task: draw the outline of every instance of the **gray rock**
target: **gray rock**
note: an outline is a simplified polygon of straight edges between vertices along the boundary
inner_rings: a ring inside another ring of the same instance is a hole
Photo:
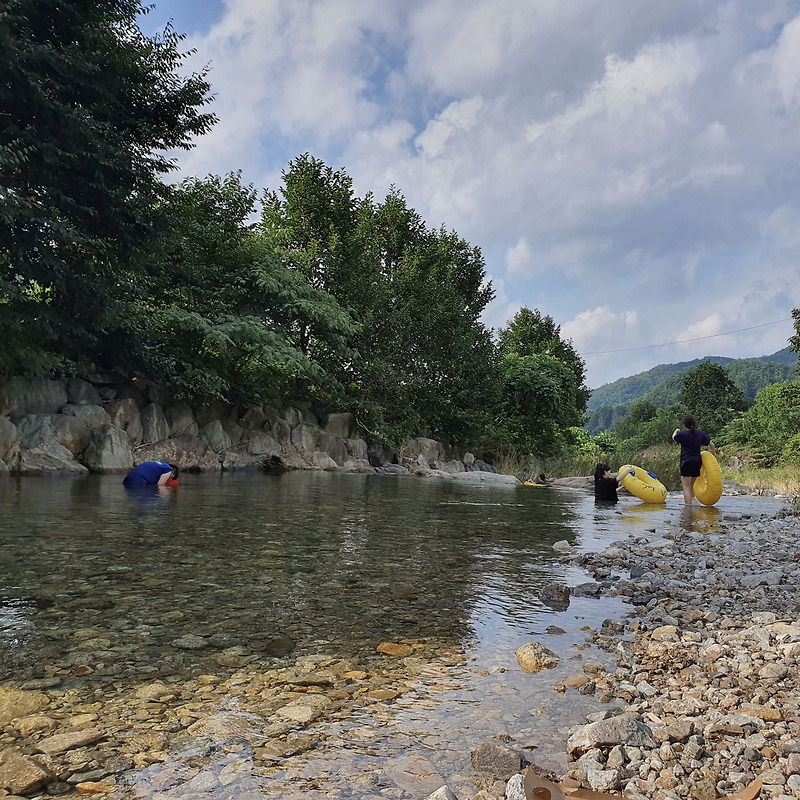
[[[365,440],[358,438],[352,439],[345,439],[345,444],[348,454],[355,460],[367,460],[368,447]]]
[[[200,432],[200,438],[206,442],[212,451],[217,453],[221,453],[228,450],[232,444],[231,438],[223,426],[221,420],[213,420],[202,428]],[[243,429],[239,428],[240,432]]]
[[[595,747],[612,747],[616,745],[653,748],[657,746],[652,736],[650,728],[643,723],[629,716],[621,715],[589,724],[581,728],[567,740],[567,751],[572,755],[581,754]]]
[[[165,415],[170,427],[170,436],[177,438],[194,438],[198,436],[199,431],[198,426],[191,408],[186,402],[180,401],[172,404],[165,409]]]
[[[87,447],[83,460],[84,464],[90,472],[102,474],[128,472],[133,466],[133,456],[130,441],[126,433],[110,424],[92,430],[91,444]]]
[[[27,414],[54,414],[68,402],[66,390],[62,382],[40,378],[29,378],[13,377],[11,378],[0,378],[0,414],[15,417]]]
[[[344,440],[328,432],[323,431],[319,433],[317,448],[328,454],[336,464],[341,466],[347,459],[349,454]]]
[[[473,768],[479,771],[488,773],[499,778],[507,779],[520,771],[522,764],[522,756],[521,751],[502,745],[487,742],[480,745],[471,752],[471,763]]]
[[[349,438],[353,425],[353,416],[349,413],[333,413],[328,416],[325,423],[324,432],[330,434],[336,438],[344,440]]]
[[[83,421],[89,429],[111,423],[110,417],[102,406],[94,404],[90,405],[82,405],[68,404],[61,408],[61,414],[69,416],[73,416]]]
[[[100,397],[98,392],[92,384],[80,378],[72,378],[66,382],[66,390],[69,403],[80,405],[100,405]]]
[[[281,455],[281,446],[268,434],[254,431],[250,433],[247,439],[247,452],[252,455],[262,457],[269,457]]]
[[[317,450],[317,444],[320,431],[317,427],[301,423],[294,427],[291,432],[291,443],[300,453],[312,453]]]
[[[139,409],[135,401],[131,397],[112,401],[105,407],[111,422],[114,426],[126,432],[133,446],[142,442],[142,424]]]
[[[155,403],[150,403],[142,409],[140,413],[142,428],[142,439],[144,443],[153,443],[160,442],[169,438],[170,432],[169,426],[161,406]]]

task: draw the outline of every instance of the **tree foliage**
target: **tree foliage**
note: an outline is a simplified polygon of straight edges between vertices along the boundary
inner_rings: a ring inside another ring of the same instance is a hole
[[[698,421],[698,426],[707,432],[712,438],[721,432],[727,423],[746,410],[750,403],[741,390],[733,384],[722,366],[706,361],[686,373],[683,384],[683,405]]]
[[[35,345],[52,365],[65,360],[76,348],[92,346],[98,326],[89,324],[99,306],[113,303],[125,281],[126,259],[144,243],[150,231],[150,213],[165,188],[160,178],[174,166],[164,152],[176,148],[190,148],[192,137],[209,129],[215,117],[201,109],[211,100],[205,73],[181,76],[180,37],[168,28],[161,37],[146,38],[135,22],[144,9],[139,0],[107,0],[65,3],[54,0],[8,0],[0,13],[0,44],[5,58],[0,89],[0,332],[8,347],[1,367],[19,370],[20,355]]]

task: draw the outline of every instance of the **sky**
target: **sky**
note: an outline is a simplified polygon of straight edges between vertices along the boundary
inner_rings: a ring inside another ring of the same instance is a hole
[[[764,355],[786,347],[793,330],[790,313],[800,302],[800,0],[229,0],[154,0],[155,7],[139,24],[151,36],[169,21],[195,52],[185,63],[193,72],[208,66],[218,124],[187,153],[179,152],[176,178],[242,171],[244,180],[259,189],[278,190],[288,162],[306,152],[351,176],[356,194],[383,198],[394,185],[431,228],[443,225],[481,249],[496,296],[482,319],[489,328],[501,328],[523,305],[551,316],[587,364],[587,385],[593,388],[656,366],[711,355],[739,358]]]

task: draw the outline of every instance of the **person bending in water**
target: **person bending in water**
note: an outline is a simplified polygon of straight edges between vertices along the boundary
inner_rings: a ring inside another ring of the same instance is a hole
[[[707,445],[714,456],[716,456],[716,450],[714,444],[706,433],[696,427],[696,421],[693,415],[688,414],[683,417],[682,423],[686,430],[676,429],[672,436],[673,440],[681,445],[680,464],[680,471],[685,505],[692,505],[694,498],[693,484],[696,478],[700,476],[702,466],[701,447]]]
[[[179,468],[162,461],[153,460],[143,462],[131,470],[123,480],[123,485],[128,488],[140,486],[162,486],[167,485],[169,481],[177,481],[179,476]]]
[[[617,478],[612,477],[610,465],[603,463],[598,463],[595,470],[594,477],[594,484],[595,500],[599,501],[616,503],[619,499],[617,493],[617,488],[623,477],[634,472],[630,469],[618,474]]]

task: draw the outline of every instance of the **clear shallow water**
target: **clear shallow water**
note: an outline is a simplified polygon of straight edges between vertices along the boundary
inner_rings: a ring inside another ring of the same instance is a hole
[[[215,711],[247,728],[226,744],[173,741],[162,743],[171,756],[126,777],[138,796],[149,796],[152,781],[169,787],[168,797],[196,796],[191,780],[215,796],[287,796],[295,789],[305,797],[415,797],[428,788],[421,774],[471,792],[470,750],[498,736],[530,751],[536,762],[553,769],[562,767],[565,730],[598,705],[593,698],[555,693],[551,686],[604,654],[584,649],[585,628],[597,628],[605,617],[621,617],[627,609],[617,599],[573,599],[566,611],[554,611],[538,599],[547,582],[581,583],[589,579],[552,546],[563,539],[579,550],[595,551],[628,534],[657,538],[670,524],[712,531],[725,513],[764,513],[779,505],[760,498],[723,498],[719,508],[685,510],[678,495],[662,506],[648,506],[634,500],[601,509],[583,492],[564,489],[475,485],[401,477],[293,473],[284,475],[183,476],[178,491],[129,495],[115,476],[75,479],[0,481],[0,641],[3,684],[20,685],[56,675],[61,682],[51,690],[79,705],[159,679],[177,686],[207,673],[244,682],[250,658],[254,669],[286,667],[304,659],[344,659],[369,672],[380,668],[405,685],[395,700],[350,704],[347,713],[314,722],[315,747],[295,756],[260,762],[252,756],[264,736],[263,719],[249,712],[236,692],[214,694]],[[514,651],[535,637],[563,659],[556,669],[530,676],[518,668]],[[413,659],[388,661],[374,651],[379,643],[407,640],[416,646]],[[221,669],[219,652],[244,654],[237,668]],[[202,637],[203,648],[186,648],[187,637]],[[179,778],[164,782],[154,777],[171,769]],[[214,785],[226,768],[236,779]]]

